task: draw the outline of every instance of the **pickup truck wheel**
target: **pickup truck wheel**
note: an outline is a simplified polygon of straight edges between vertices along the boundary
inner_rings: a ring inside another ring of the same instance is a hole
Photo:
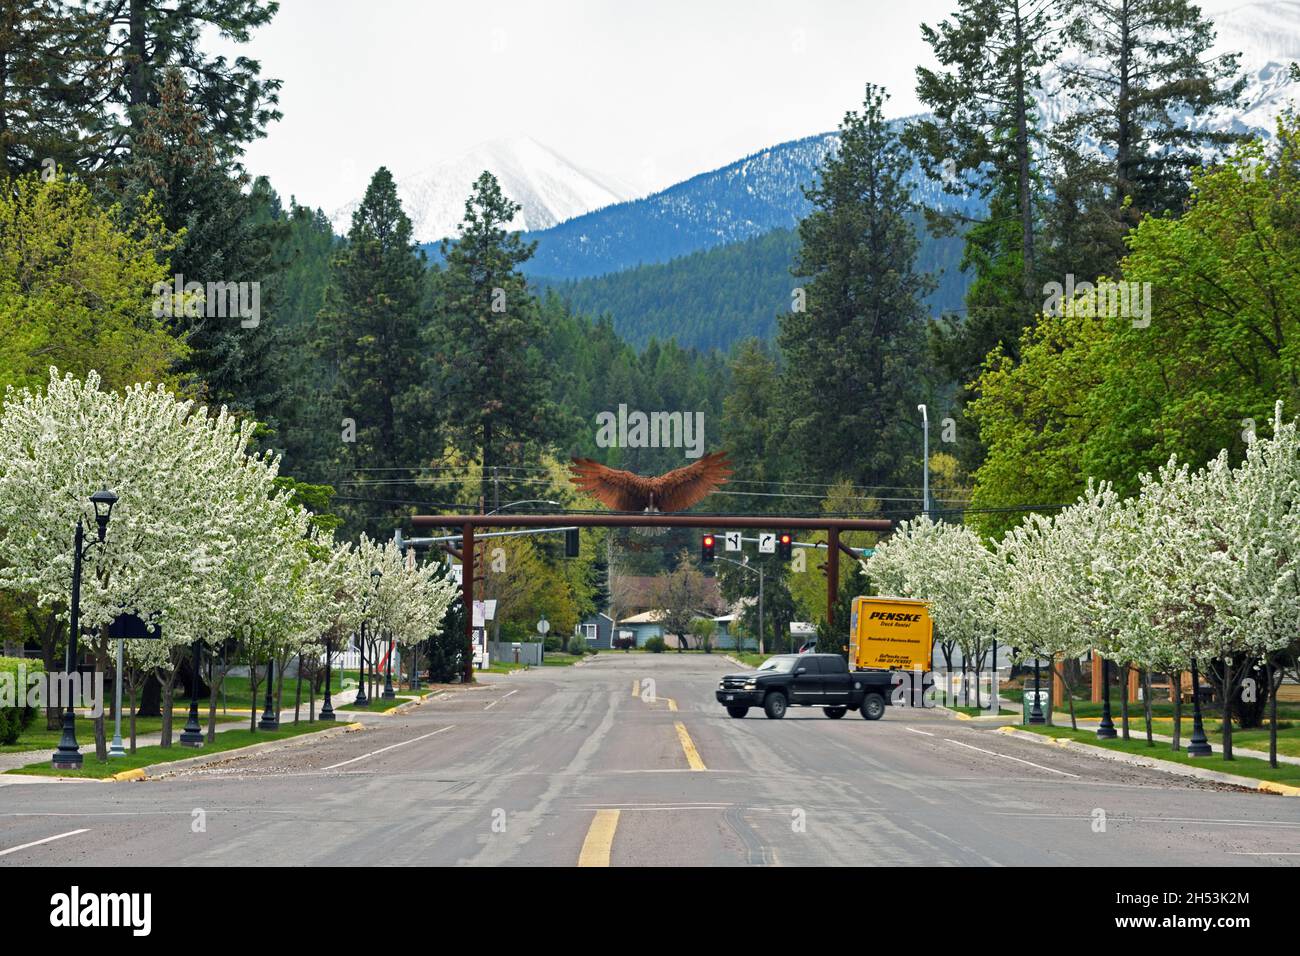
[[[765,715],[770,719],[781,719],[785,714],[787,707],[787,701],[785,695],[780,692],[772,692],[767,695],[763,704]]]
[[[749,708],[746,706],[729,706],[726,708],[729,715],[733,718],[744,718],[747,714]]]
[[[826,716],[831,719],[841,719],[845,714],[848,708],[840,706],[841,707],[824,707],[823,710]]]
[[[883,697],[879,694],[873,692],[866,695],[863,700],[860,708],[863,718],[870,720],[878,720],[883,716],[885,707],[885,702]]]

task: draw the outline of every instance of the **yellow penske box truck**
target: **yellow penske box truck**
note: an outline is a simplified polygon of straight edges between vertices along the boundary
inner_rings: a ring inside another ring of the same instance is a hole
[[[891,669],[926,672],[930,670],[933,635],[933,628],[926,601],[888,597],[872,597],[860,596],[853,600],[850,627],[849,663],[853,669]]]

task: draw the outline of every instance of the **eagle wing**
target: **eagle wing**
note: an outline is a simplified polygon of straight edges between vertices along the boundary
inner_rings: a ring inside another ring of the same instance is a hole
[[[717,452],[705,456],[696,462],[649,480],[650,489],[653,493],[655,506],[662,512],[675,512],[684,511],[704,498],[722,484],[726,483],[732,472],[724,452]]]
[[[612,469],[593,460],[574,458],[571,467],[572,475],[571,480],[579,489],[597,499],[608,508],[617,511],[644,511],[649,502],[652,481],[662,479],[649,479],[624,470]]]

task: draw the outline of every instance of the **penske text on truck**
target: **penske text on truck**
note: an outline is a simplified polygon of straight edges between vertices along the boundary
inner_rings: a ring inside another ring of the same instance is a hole
[[[926,601],[888,597],[859,597],[853,600],[850,627],[850,661],[852,667],[928,671],[930,667],[933,629]]]

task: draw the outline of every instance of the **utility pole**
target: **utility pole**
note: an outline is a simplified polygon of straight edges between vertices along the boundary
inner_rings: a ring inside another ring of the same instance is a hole
[[[921,404],[916,407],[921,412],[923,420],[923,492],[922,509],[924,514],[928,517],[930,512],[928,465],[928,412],[926,404]]]

